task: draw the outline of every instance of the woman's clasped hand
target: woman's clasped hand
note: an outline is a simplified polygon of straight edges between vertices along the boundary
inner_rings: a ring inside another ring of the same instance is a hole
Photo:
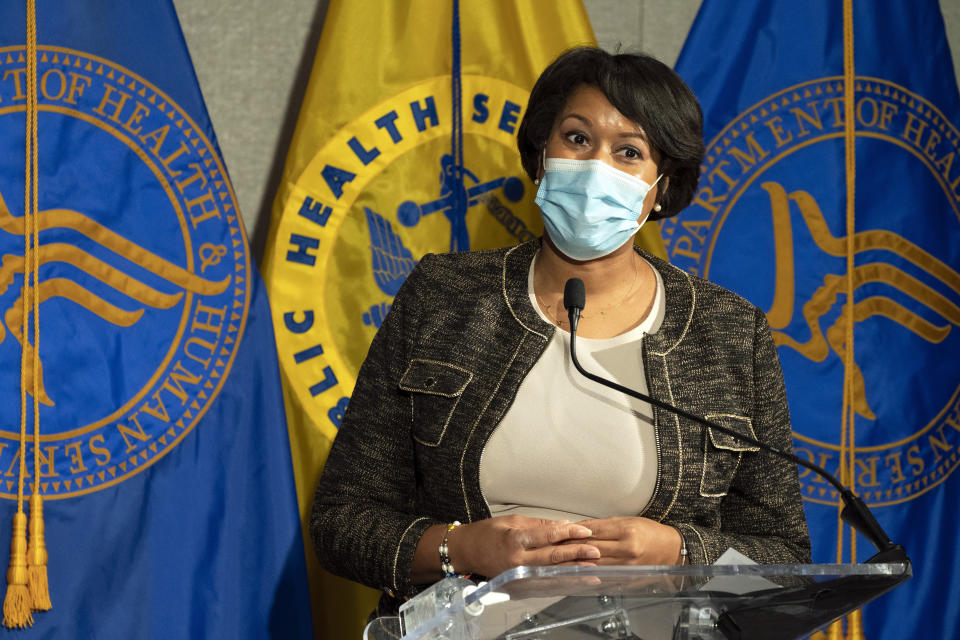
[[[493,517],[458,527],[447,535],[451,562],[458,572],[494,576],[516,566],[536,566],[671,565],[681,562],[682,539],[675,528],[641,517],[609,517],[574,522],[510,515]],[[415,562],[415,572],[426,577],[437,572],[436,549],[447,527],[437,526],[423,536],[418,554],[422,562]]]
[[[618,516],[580,521],[578,524],[591,530],[591,537],[578,542],[595,547],[600,553],[594,564],[601,565],[667,565],[678,564],[682,562],[681,550],[683,546],[681,536],[675,528],[658,523],[648,518],[628,516]]]
[[[554,521],[515,515],[488,518],[460,527],[449,537],[451,558],[458,571],[467,571],[487,576],[494,576],[515,566],[568,565],[595,565],[602,555],[598,548],[589,542],[593,530],[580,524],[566,521]]]

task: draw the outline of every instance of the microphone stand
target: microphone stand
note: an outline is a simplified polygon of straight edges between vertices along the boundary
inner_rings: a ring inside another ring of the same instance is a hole
[[[842,485],[837,478],[818,465],[724,426],[596,375],[584,369],[576,357],[576,332],[580,314],[585,304],[585,291],[583,283],[579,278],[571,278],[566,282],[564,292],[564,305],[567,310],[571,328],[570,352],[571,358],[577,371],[590,380],[735,438],[811,470],[825,479],[837,489],[844,504],[841,514],[841,519],[872,542],[879,552],[868,559],[866,563],[909,563],[908,558],[903,547],[892,542],[864,502],[849,489]]]

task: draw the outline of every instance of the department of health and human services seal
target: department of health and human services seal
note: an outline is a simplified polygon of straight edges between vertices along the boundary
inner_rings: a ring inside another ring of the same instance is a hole
[[[184,110],[149,81],[106,59],[65,48],[41,46],[38,51],[40,287],[40,491],[46,498],[66,498],[112,486],[144,470],[178,445],[200,421],[228,377],[245,325],[249,301],[249,256],[235,198],[215,146]],[[24,257],[23,154],[0,157],[0,311],[0,387],[6,395],[0,428],[0,496],[16,498],[19,461],[24,453],[33,459],[33,446],[19,447],[21,346],[32,356],[36,335],[21,336]],[[24,47],[0,48],[0,136],[23,148],[26,95],[26,68]]]
[[[461,78],[462,122],[454,123],[450,75],[427,79],[375,105],[344,126],[318,150],[292,186],[275,231],[272,258],[266,266],[280,358],[286,381],[307,413],[328,439],[334,439],[355,382],[355,377],[369,345],[407,274],[425,253],[501,247],[535,238],[542,230],[530,186],[519,165],[515,135],[529,92],[503,80],[466,74]]]
[[[960,134],[932,103],[903,87],[879,78],[857,77],[855,87],[857,171],[854,288],[854,358],[855,462],[852,479],[858,493],[871,505],[894,505],[930,491],[950,477],[960,461],[960,370],[947,354],[960,352],[960,254],[955,240],[960,232]],[[673,264],[734,289],[766,310],[784,368],[798,454],[836,472],[840,461],[840,421],[843,380],[847,240],[845,227],[844,108],[843,78],[831,77],[798,84],[770,96],[740,114],[709,143],[700,188],[689,210],[660,226]],[[805,500],[835,505],[837,492],[805,468],[800,474]]]

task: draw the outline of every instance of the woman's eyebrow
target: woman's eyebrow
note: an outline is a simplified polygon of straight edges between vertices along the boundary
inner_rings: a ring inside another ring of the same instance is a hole
[[[643,131],[625,131],[618,134],[620,138],[635,138],[641,141],[646,144],[648,144],[648,139]]]
[[[582,122],[587,125],[593,125],[592,121],[587,117],[576,113],[568,113],[563,116],[562,122],[569,118],[573,118],[578,120]]]
[[[637,138],[645,144],[649,144],[648,138],[642,130],[634,131],[625,130],[618,133],[618,137],[625,138]],[[562,125],[568,118],[572,118],[578,120],[587,126],[592,126],[593,123],[587,116],[574,112],[564,115],[560,121]]]
[[[573,118],[587,125],[593,125],[593,121],[588,117],[575,112],[571,113],[565,113],[560,121],[562,123],[568,118]],[[642,129],[639,131],[630,131],[624,130],[617,134],[621,137],[626,138],[639,138],[645,142],[647,141],[647,135]]]

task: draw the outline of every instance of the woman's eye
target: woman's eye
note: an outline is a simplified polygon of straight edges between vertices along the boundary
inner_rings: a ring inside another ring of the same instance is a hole
[[[626,147],[621,150],[621,154],[625,157],[631,159],[637,159],[641,158],[641,154],[637,149],[630,147]]]
[[[578,132],[575,132],[567,134],[567,139],[575,144],[580,145],[586,144],[588,138],[583,134]]]

